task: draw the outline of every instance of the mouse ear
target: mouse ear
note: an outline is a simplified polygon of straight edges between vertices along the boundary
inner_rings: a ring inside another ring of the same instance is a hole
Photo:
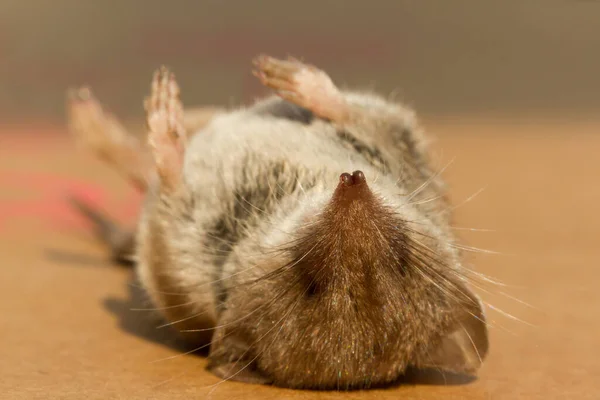
[[[437,368],[448,372],[473,374],[482,364],[488,352],[489,347],[487,326],[482,303],[478,296],[463,284],[455,282],[456,286],[469,298],[457,304],[454,318],[456,322],[446,334],[442,336],[441,340],[423,354],[417,358],[416,366]]]

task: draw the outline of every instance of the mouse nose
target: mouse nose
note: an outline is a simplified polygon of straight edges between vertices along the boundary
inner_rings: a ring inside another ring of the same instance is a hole
[[[349,205],[355,201],[368,202],[373,200],[373,196],[367,183],[364,173],[360,170],[356,170],[352,174],[348,173],[344,173],[339,176],[339,182],[335,190],[332,198],[334,206],[339,207]]]
[[[359,170],[355,170],[352,174],[346,173],[341,174],[340,177],[340,183],[347,187],[362,184],[366,182],[366,180],[365,176],[363,172]]]

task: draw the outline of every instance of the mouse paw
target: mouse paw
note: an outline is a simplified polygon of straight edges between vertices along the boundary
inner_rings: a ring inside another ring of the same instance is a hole
[[[73,89],[68,92],[67,101],[68,124],[69,130],[77,142],[90,149],[100,158],[110,163],[131,180],[137,187],[144,189],[146,185],[146,178],[141,146],[135,137],[129,133],[116,117],[104,110],[89,88],[83,87],[78,89]]]
[[[342,95],[329,76],[323,71],[312,65],[305,64],[291,57],[286,60],[280,60],[264,55],[256,57],[253,63],[257,69],[252,73],[258,78],[262,84],[275,90],[278,95],[286,100],[309,110],[319,117],[340,122],[344,119],[347,112],[347,108]]]
[[[179,97],[180,90],[173,74],[163,67],[154,74],[151,96],[146,100],[147,120],[149,131],[149,142],[153,155],[157,172],[161,181],[162,186],[168,189],[174,189],[180,183],[185,146],[186,134],[183,122],[183,107]]]
[[[84,144],[103,158],[110,158],[113,150],[125,141],[127,134],[125,130],[113,116],[103,110],[101,106],[88,87],[82,87],[82,88],[70,90],[68,94],[67,106],[68,112],[68,123],[71,132],[77,141]]]

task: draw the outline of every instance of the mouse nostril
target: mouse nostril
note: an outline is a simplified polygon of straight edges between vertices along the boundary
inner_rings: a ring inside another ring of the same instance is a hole
[[[365,176],[363,172],[359,170],[357,170],[352,173],[353,183],[356,184],[360,184],[365,182],[366,180]]]
[[[363,172],[359,170],[355,170],[352,174],[346,173],[341,174],[339,178],[340,183],[344,185],[345,186],[352,186],[362,184],[366,182],[366,180],[365,176]]]
[[[346,186],[349,186],[353,184],[353,180],[351,175],[348,173],[345,173],[341,174],[339,179],[342,184]]]
[[[372,195],[363,172],[359,170],[355,170],[352,174],[345,172],[339,176],[339,183],[337,186],[333,196],[334,204],[339,207],[346,206],[356,201],[360,201],[373,202]]]

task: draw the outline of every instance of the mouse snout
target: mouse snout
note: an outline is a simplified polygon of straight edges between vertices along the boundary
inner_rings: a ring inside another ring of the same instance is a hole
[[[365,175],[362,171],[358,170],[351,174],[346,172],[341,174],[339,178],[339,182],[333,196],[333,202],[334,206],[346,206],[356,201],[361,201],[365,202],[372,201],[372,194],[370,189],[367,184]]]

